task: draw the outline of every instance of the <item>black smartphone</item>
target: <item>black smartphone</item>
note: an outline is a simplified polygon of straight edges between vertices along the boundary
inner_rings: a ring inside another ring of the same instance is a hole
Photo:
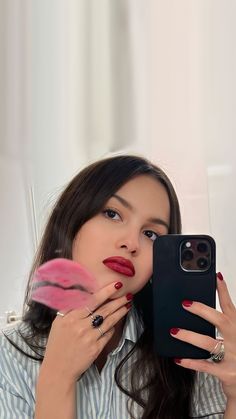
[[[170,335],[170,328],[183,328],[189,330],[215,338],[215,327],[204,319],[185,310],[182,306],[182,301],[187,300],[198,301],[215,308],[216,298],[216,274],[215,261],[216,259],[215,242],[213,238],[207,235],[179,235],[171,234],[169,235],[160,236],[154,241],[153,272],[152,284],[153,290],[153,311],[154,343],[156,352],[160,355],[164,357],[205,359],[210,357],[209,352],[185,342],[180,341]]]

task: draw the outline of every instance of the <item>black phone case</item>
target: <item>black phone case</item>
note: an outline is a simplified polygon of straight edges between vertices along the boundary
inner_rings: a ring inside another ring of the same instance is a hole
[[[154,262],[152,283],[153,287],[154,335],[154,339],[155,349],[158,354],[165,357],[182,358],[209,358],[209,352],[185,342],[180,341],[170,335],[170,328],[182,328],[194,331],[198,333],[207,335],[215,338],[215,327],[205,320],[200,317],[186,311],[182,306],[182,300],[189,300],[198,301],[215,308],[216,290],[215,251],[215,242],[210,236],[202,235],[171,235],[159,236],[154,243]],[[196,238],[206,239],[210,242],[212,257],[212,262],[210,268],[205,272],[187,272],[182,270],[180,266],[179,255],[179,248],[182,241],[191,239]]]

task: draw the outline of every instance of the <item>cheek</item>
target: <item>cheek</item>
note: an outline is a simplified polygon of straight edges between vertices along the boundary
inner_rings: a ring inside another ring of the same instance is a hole
[[[142,289],[151,278],[153,271],[153,259],[152,252],[150,256],[149,251],[148,253],[144,259],[142,261],[140,265],[139,272],[139,273],[136,284],[137,286],[137,292]]]
[[[146,283],[149,280],[152,275],[153,271],[153,248],[152,246],[150,250],[149,248],[145,254],[143,262],[143,267],[146,267],[144,268],[143,269],[143,275],[146,279]]]
[[[144,286],[145,286],[147,282],[151,279],[153,270],[151,269],[149,269],[149,271],[148,269],[142,277],[141,281],[140,281],[143,287]]]
[[[93,248],[94,246],[94,237],[91,233],[89,228],[90,227],[85,224],[80,230],[77,234],[74,240],[72,248],[72,254],[73,260],[80,262],[80,259],[82,259],[81,262],[82,264],[82,260],[86,259],[87,256],[92,254],[94,250]]]

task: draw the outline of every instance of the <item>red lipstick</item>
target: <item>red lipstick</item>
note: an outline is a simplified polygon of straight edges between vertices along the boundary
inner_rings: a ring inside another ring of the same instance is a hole
[[[129,260],[119,256],[114,256],[106,259],[103,262],[108,268],[114,271],[130,277],[131,277],[135,275],[135,269],[133,263]]]

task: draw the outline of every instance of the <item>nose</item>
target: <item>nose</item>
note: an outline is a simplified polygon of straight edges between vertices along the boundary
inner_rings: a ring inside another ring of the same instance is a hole
[[[126,235],[119,239],[117,243],[118,247],[118,248],[122,248],[127,249],[128,252],[134,255],[137,255],[139,251],[140,245],[139,239],[139,235],[133,232],[134,233],[131,233],[127,232]]]

